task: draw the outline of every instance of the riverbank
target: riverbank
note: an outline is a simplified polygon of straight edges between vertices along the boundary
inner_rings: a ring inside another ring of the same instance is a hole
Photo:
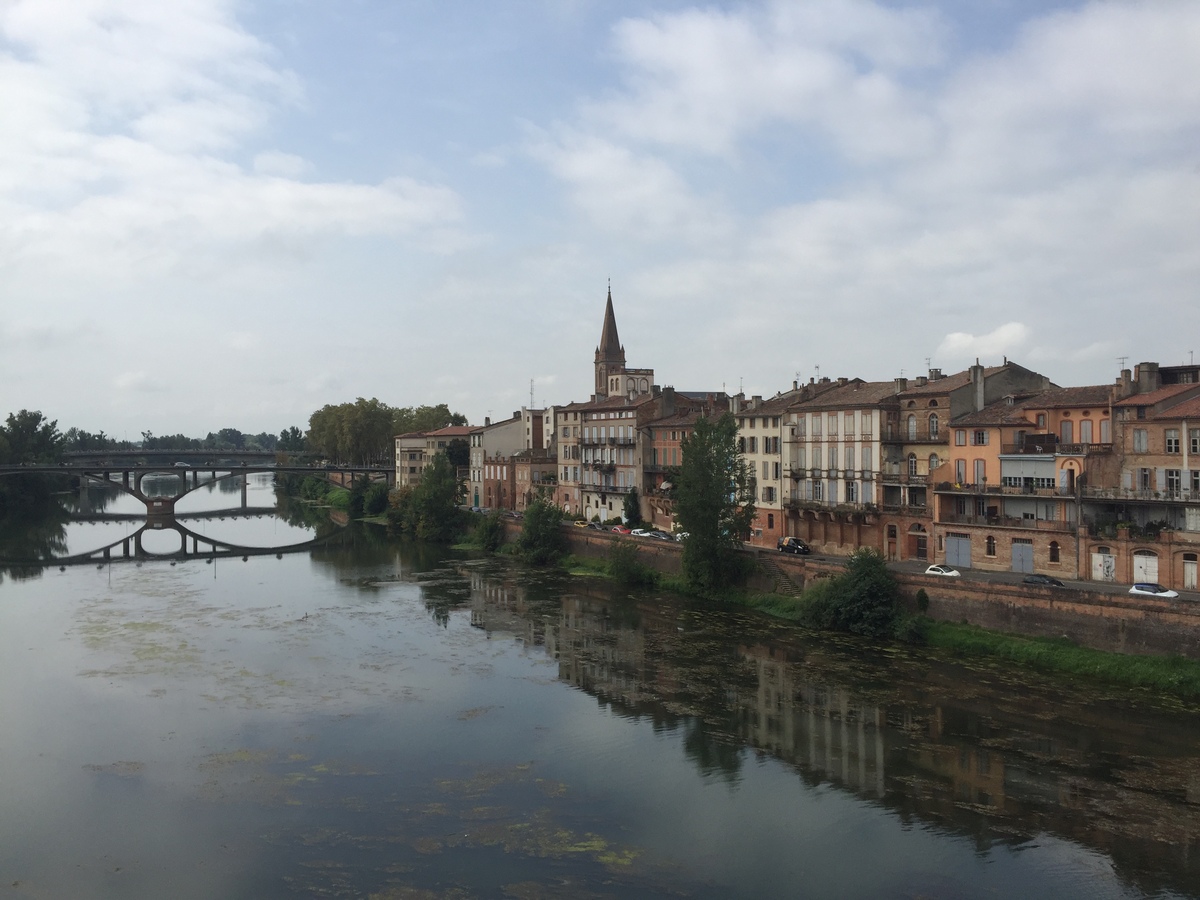
[[[953,659],[983,659],[1014,665],[1044,673],[1076,678],[1139,691],[1152,691],[1162,696],[1188,702],[1200,701],[1200,660],[1169,654],[1131,654],[1085,646],[1069,638],[1022,635],[919,615],[911,632],[917,639],[912,642]],[[804,592],[778,593],[750,589],[725,592],[720,602],[753,610],[809,631],[800,624],[807,601]],[[587,534],[582,541],[570,540],[574,553],[563,561],[563,569],[573,574],[610,577],[607,555],[601,554],[594,538]],[[656,571],[658,588],[688,595],[687,585],[679,575],[655,564],[662,556],[661,552],[637,553],[640,563]],[[657,551],[656,544],[647,549]]]

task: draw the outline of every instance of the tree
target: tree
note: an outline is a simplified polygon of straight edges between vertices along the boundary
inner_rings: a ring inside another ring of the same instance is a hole
[[[40,411],[22,410],[15,414],[10,413],[7,418],[4,434],[8,448],[9,461],[17,463],[50,463],[59,461],[65,441],[64,436],[59,433],[56,421],[47,421]]]
[[[640,502],[638,493],[636,487],[632,487],[626,495],[624,501],[623,515],[625,524],[631,528],[638,528],[642,523],[642,518],[640,510]]]
[[[447,444],[446,453],[452,465],[458,468],[464,468],[469,466],[470,462],[470,451],[468,442],[462,438],[453,438]]]
[[[455,470],[444,453],[437,453],[424,471],[420,482],[410,490],[398,493],[395,505],[388,515],[389,521],[401,530],[423,540],[437,542],[449,542],[455,539],[463,526],[462,512],[458,507],[460,489]]]
[[[807,624],[819,628],[849,632],[875,638],[892,637],[900,620],[899,589],[881,554],[871,547],[860,547],[848,558],[845,572],[832,580],[820,583],[820,588],[810,592],[809,603],[804,617]]]
[[[736,420],[727,413],[715,420],[705,417],[698,419],[692,433],[682,441],[682,459],[674,489],[675,509],[681,530],[687,533],[682,559],[683,575],[691,588],[706,593],[726,586],[741,578],[745,568],[738,551],[755,515],[751,474],[748,465],[738,450]]]
[[[565,540],[562,533],[562,513],[559,507],[548,498],[541,496],[534,499],[526,508],[522,523],[522,533],[516,545],[524,558],[535,565],[547,565],[552,563],[561,555],[565,548]]]
[[[281,430],[278,441],[278,449],[287,452],[296,452],[305,450],[305,441],[303,432],[295,426]]]

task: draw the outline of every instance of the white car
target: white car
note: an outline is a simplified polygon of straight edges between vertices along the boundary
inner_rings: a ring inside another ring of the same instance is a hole
[[[645,537],[651,536],[651,530],[639,528],[640,529],[635,529],[630,532],[632,536]]]
[[[925,575],[932,575],[948,577],[960,577],[961,573],[957,570],[947,565],[934,564],[927,567],[925,571]]]
[[[1180,595],[1175,591],[1156,583],[1139,582],[1132,585],[1129,591],[1130,594],[1139,595],[1154,596],[1164,598],[1176,598]]]

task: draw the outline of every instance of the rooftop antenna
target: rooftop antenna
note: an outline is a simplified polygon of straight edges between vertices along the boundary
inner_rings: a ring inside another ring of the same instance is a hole
[[[530,378],[530,408],[531,410],[535,408],[534,399],[534,379]]]
[[[925,361],[926,367],[927,369],[931,367],[931,358],[927,357],[926,356]]]
[[[1119,356],[1117,358],[1120,364],[1121,371],[1125,369],[1126,361],[1128,358],[1128,356]]]

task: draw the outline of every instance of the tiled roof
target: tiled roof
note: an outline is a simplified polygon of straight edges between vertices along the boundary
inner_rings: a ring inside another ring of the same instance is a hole
[[[1025,408],[1047,408],[1107,407],[1112,395],[1113,385],[1087,385],[1074,387],[1054,388],[1040,392],[1023,401]]]
[[[1137,394],[1114,403],[1115,407],[1151,406],[1185,392],[1196,390],[1199,385],[1192,383],[1166,385],[1154,391],[1141,394]]]
[[[1194,397],[1182,401],[1156,414],[1153,418],[1160,420],[1200,419],[1200,397]]]
[[[998,401],[978,411],[965,414],[952,419],[950,423],[950,427],[995,426],[1023,426],[1036,427],[1035,422],[1030,419],[1028,410],[1021,404],[1010,404],[1006,401]]]
[[[935,380],[929,381],[924,385],[917,385],[910,379],[908,387],[898,395],[902,398],[935,394],[944,394],[969,384],[971,380],[970,370],[968,369],[953,374],[943,376]],[[1004,367],[992,367],[983,369],[985,377],[1000,371]]]
[[[478,430],[478,426],[449,426],[424,433],[425,437],[466,437]]]
[[[844,385],[835,385],[812,399],[794,401],[787,409],[798,411],[833,410],[865,406],[877,406],[881,401],[895,397],[895,381],[877,382],[866,382],[859,379],[855,379]]]

